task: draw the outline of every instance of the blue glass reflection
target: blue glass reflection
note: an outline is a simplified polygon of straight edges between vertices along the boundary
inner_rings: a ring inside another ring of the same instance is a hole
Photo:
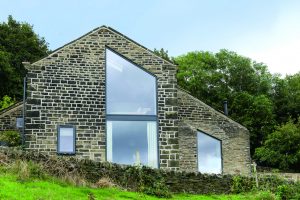
[[[222,173],[222,166],[221,161],[222,163],[221,156],[221,142],[218,140],[206,134],[199,132],[198,133],[198,170],[202,173],[211,173],[218,174]]]
[[[158,162],[157,141],[157,137],[156,122],[142,121],[110,121],[106,123],[108,127],[107,134],[108,139],[107,144],[108,153],[112,152],[112,154],[108,156],[108,160],[120,164],[128,164],[126,165],[138,164],[145,165],[156,168]]]
[[[107,114],[117,114],[140,115],[156,115],[156,78],[110,50],[108,48],[106,51],[106,68],[107,78],[106,82],[107,90]]]
[[[59,152],[62,153],[73,153],[74,151],[74,133],[74,129],[72,128],[60,128],[59,148]]]

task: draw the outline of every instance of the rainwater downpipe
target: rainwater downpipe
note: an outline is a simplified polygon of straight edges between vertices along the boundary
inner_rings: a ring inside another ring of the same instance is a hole
[[[25,146],[25,109],[26,93],[26,82],[27,76],[25,76],[23,80],[23,108],[22,112],[23,118],[22,135],[22,148],[26,147]]]

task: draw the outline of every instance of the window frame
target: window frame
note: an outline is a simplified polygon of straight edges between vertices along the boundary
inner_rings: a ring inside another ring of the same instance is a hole
[[[21,115],[21,117],[16,117],[16,128],[18,129],[22,129],[24,126],[24,119]],[[21,126],[17,126],[19,125],[18,122],[22,125]]]
[[[76,153],[76,127],[75,125],[67,124],[65,125],[58,125],[57,128],[57,154],[62,155],[75,155]],[[66,152],[60,151],[60,128],[72,128],[73,130],[73,151],[71,152]]]
[[[110,121],[151,121],[156,122],[156,126],[157,148],[157,157],[158,159],[157,164],[158,162],[157,169],[161,168],[160,167],[160,156],[159,151],[160,153],[159,144],[159,130],[158,109],[158,79],[156,75],[150,72],[143,68],[138,64],[132,61],[119,53],[113,49],[106,45],[105,46],[105,53],[104,60],[105,60],[104,64],[105,80],[104,79],[105,85],[105,134],[106,138],[105,142],[106,146],[105,160],[107,161],[108,154],[107,141],[107,122]],[[108,108],[107,97],[107,89],[108,91],[107,82],[107,50],[108,50],[114,53],[118,56],[142,70],[149,75],[154,77],[155,79],[155,89],[156,99],[155,104],[156,108],[155,111],[155,115],[141,115],[119,114],[108,114],[107,112]]]
[[[202,173],[204,172],[200,172],[199,167],[199,153],[198,153],[199,151],[198,138],[199,140],[198,133],[201,133],[207,136],[220,142],[220,148],[221,164],[221,173],[219,174],[223,174],[223,155],[222,148],[223,150],[222,145],[222,140],[205,132],[201,130],[198,129],[196,132],[196,139],[197,153],[196,151],[197,157],[197,171],[201,173]],[[214,174],[216,173],[212,173],[210,174]]]

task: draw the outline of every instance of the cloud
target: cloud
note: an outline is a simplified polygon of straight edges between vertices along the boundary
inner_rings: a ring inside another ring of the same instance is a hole
[[[283,75],[290,74],[294,74],[300,71],[300,61],[299,57],[300,51],[300,12],[298,12],[300,4],[292,6],[293,5],[286,6],[282,6],[280,11],[277,15],[277,18],[273,20],[271,28],[268,30],[259,30],[237,39],[236,44],[236,51],[259,62],[262,62],[268,65],[269,69],[272,73],[279,73]]]

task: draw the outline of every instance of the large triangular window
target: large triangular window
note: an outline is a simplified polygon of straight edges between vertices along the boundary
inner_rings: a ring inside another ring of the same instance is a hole
[[[157,90],[156,77],[118,54],[110,49],[106,49],[106,125],[107,147],[107,160],[111,162],[122,164],[139,164],[157,168],[158,166],[158,153],[157,130]]]

